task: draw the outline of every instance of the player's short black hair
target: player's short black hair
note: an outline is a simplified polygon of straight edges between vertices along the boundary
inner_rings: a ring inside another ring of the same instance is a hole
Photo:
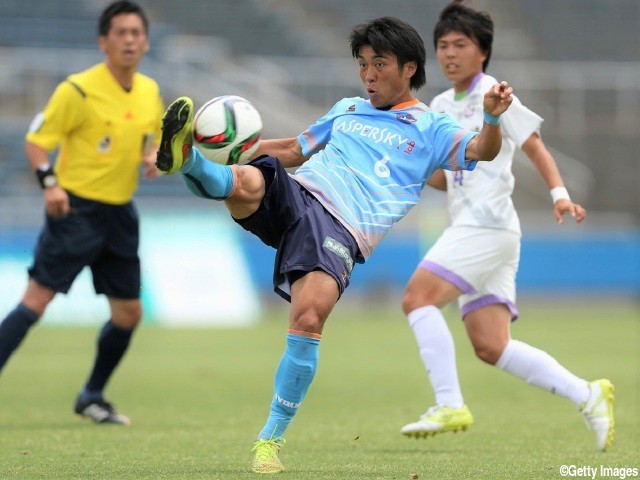
[[[119,0],[108,5],[101,13],[98,24],[98,36],[107,36],[111,25],[112,18],[118,15],[131,13],[136,14],[142,19],[146,35],[148,35],[149,29],[149,23],[146,15],[143,9],[137,4],[133,2],[125,0]]]
[[[437,51],[437,42],[443,36],[451,32],[460,32],[475,41],[478,45],[481,51],[487,56],[483,64],[483,72],[487,69],[491,55],[494,27],[493,21],[488,13],[475,10],[464,4],[464,0],[454,0],[442,10],[438,21],[434,29],[434,47]]]
[[[371,20],[355,26],[352,30],[350,36],[350,46],[353,57],[357,59],[362,46],[369,45],[377,54],[388,53],[396,56],[400,69],[408,62],[416,62],[416,71],[410,81],[410,87],[416,90],[422,87],[426,82],[425,64],[426,60],[426,52],[423,41],[417,31],[409,24],[399,19],[387,16]]]

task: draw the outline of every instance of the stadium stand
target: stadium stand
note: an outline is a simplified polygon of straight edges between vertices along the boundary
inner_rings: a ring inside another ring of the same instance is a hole
[[[391,14],[412,22],[424,36],[428,49],[428,85],[419,95],[426,100],[447,86],[435,64],[430,31],[445,1],[405,0],[392,6],[385,0],[307,0],[303,6],[295,0],[221,0],[214,2],[191,0],[188,8],[177,2],[158,0],[148,4],[152,22],[152,48],[141,70],[157,78],[167,101],[188,91],[200,103],[215,95],[233,93],[250,97],[264,116],[266,136],[292,136],[320,115],[338,98],[362,94],[345,42],[351,25],[376,16]],[[546,143],[560,152],[560,170],[577,170],[591,210],[620,211],[638,223],[638,170],[634,160],[640,144],[635,114],[640,106],[638,42],[633,41],[640,12],[640,4],[634,0],[620,0],[612,6],[593,0],[539,1],[484,0],[476,5],[491,11],[497,24],[491,74],[508,76],[523,100],[546,118],[543,133]],[[23,135],[34,113],[39,110],[55,85],[67,75],[100,60],[95,50],[95,16],[104,3],[97,0],[66,0],[52,3],[32,0],[4,0],[0,14],[0,61],[11,68],[0,68],[0,102],[4,106],[0,122],[0,198],[18,204],[40,196],[22,154]],[[548,197],[527,168],[517,164],[515,200],[521,210],[547,207]],[[188,195],[178,181],[149,182],[142,180],[141,195]],[[571,15],[581,17],[580,30],[565,28]]]

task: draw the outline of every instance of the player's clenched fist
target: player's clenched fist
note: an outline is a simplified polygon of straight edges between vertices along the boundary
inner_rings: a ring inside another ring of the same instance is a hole
[[[483,105],[484,111],[489,114],[495,116],[499,116],[507,110],[513,100],[512,94],[513,90],[506,81],[503,81],[498,84],[495,84],[485,95]]]

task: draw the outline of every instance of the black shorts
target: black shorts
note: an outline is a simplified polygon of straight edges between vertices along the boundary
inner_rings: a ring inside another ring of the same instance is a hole
[[[45,224],[41,232],[35,249],[34,262],[29,269],[29,276],[42,285],[56,292],[67,293],[76,277],[86,265],[91,268],[96,293],[119,299],[137,299],[140,295],[140,263],[138,255],[139,231],[139,219],[137,211],[132,202],[122,205],[112,205],[85,199],[69,193],[71,213],[63,218],[53,218],[47,214]]]
[[[351,273],[359,250],[355,240],[342,224],[325,209],[315,197],[289,176],[278,160],[274,157],[262,156],[248,164],[259,169],[265,178],[266,186],[265,195],[258,210],[247,218],[235,221],[244,228],[259,237],[265,244],[277,249],[274,267],[273,282],[275,292],[290,302],[290,285],[306,273],[316,270],[321,270],[332,276],[337,282],[340,296],[348,285]]]

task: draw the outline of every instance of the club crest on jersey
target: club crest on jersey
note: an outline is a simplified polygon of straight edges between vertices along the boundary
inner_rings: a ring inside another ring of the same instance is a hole
[[[355,112],[355,106],[356,108],[355,104],[353,104],[345,111],[348,112]]]
[[[410,113],[399,113],[396,118],[400,121],[406,124],[411,124],[417,121],[416,117],[414,116]]]
[[[467,118],[473,116],[475,108],[474,107],[474,106],[469,105],[465,108],[464,115]]]
[[[110,149],[111,141],[110,136],[106,135],[100,142],[98,146],[98,151],[101,153],[108,153]]]

